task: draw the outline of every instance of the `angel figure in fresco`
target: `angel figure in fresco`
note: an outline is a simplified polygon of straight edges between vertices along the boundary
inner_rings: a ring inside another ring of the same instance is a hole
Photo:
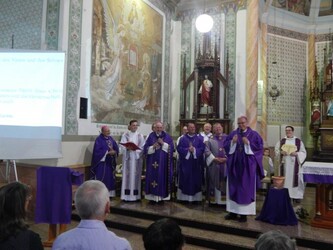
[[[142,90],[140,99],[136,101],[131,104],[137,109],[143,111],[148,104],[150,100],[151,96],[151,78],[150,69],[150,61],[151,61],[149,56],[146,52],[143,55],[143,66],[140,73],[140,80],[138,81],[137,86]]]
[[[125,25],[121,24],[116,25],[111,13],[109,11],[105,11],[105,22],[106,26],[107,42],[108,46],[111,50],[112,58],[102,58],[102,66],[104,70],[104,76],[106,77],[105,84],[105,93],[106,99],[110,100],[113,96],[114,92],[122,81],[122,71],[123,59],[127,53],[125,49],[124,40],[126,34]],[[106,3],[103,3],[104,10],[108,10]]]

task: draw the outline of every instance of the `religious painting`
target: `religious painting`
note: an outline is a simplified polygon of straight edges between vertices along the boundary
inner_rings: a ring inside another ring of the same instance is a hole
[[[284,9],[291,12],[302,15],[309,16],[311,4],[311,0],[273,0],[272,2],[272,6],[279,8]]]
[[[319,12],[319,16],[322,16],[333,15],[333,0],[321,0],[320,5]]]
[[[136,119],[145,123],[150,123],[161,118],[161,91],[163,83],[163,77],[162,70],[163,66],[164,34],[164,15],[157,10],[148,2],[141,0],[94,0],[93,17],[91,65],[91,82],[90,86],[91,102],[91,118],[92,122],[100,123],[127,124],[129,120]]]

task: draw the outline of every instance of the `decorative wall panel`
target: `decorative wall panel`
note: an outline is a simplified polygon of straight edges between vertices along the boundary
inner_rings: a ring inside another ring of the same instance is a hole
[[[303,41],[288,38],[275,35],[276,34],[268,34],[268,77],[268,91],[272,90],[274,84],[280,92],[280,96],[274,101],[272,98],[268,97],[268,124],[289,124],[302,126],[304,121],[305,105],[305,98],[304,98],[306,82],[307,54],[307,43]]]
[[[0,48],[11,49],[27,49],[25,50],[33,49],[37,50],[41,48],[41,32],[42,22],[43,0],[4,0],[0,2]]]

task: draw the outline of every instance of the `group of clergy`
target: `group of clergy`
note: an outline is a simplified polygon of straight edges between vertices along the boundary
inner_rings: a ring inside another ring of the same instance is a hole
[[[176,185],[176,192],[177,200],[191,202],[202,202],[204,190],[206,194],[206,198],[210,203],[221,204],[226,204],[226,209],[229,213],[224,218],[228,220],[247,221],[247,215],[256,215],[256,191],[261,185],[260,180],[265,177],[262,164],[263,150],[263,141],[259,133],[249,127],[247,117],[242,116],[237,119],[238,127],[227,136],[223,131],[223,127],[219,122],[212,125],[208,123],[204,125],[202,133],[197,134],[195,123],[189,123],[183,129],[183,135],[178,138],[175,146],[172,138],[164,129],[162,122],[155,122],[152,126],[152,131],[146,138],[138,132],[138,120],[130,121],[127,132],[122,135],[119,147],[115,141],[110,135],[110,129],[106,126],[102,127],[100,136],[96,139],[94,147],[91,168],[91,178],[103,181],[109,190],[110,198],[115,196],[116,181],[115,179],[116,159],[119,153],[122,153],[122,175],[121,200],[128,201],[136,201],[141,199],[141,186],[143,161],[145,160],[146,169],[145,174],[144,188],[145,198],[152,203],[161,203],[165,200],[170,200],[173,189]],[[296,140],[300,145],[294,155],[288,155],[283,151],[278,153],[285,157],[297,158],[297,154],[303,144]],[[174,169],[174,151],[177,155],[177,161]],[[282,144],[289,143],[287,138]]]

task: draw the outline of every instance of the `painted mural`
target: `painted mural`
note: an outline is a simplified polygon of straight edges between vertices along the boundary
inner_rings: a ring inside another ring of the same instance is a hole
[[[292,12],[303,15],[308,16],[309,16],[311,3],[311,0],[273,0],[272,2],[272,6],[285,9]]]
[[[319,12],[319,16],[333,15],[333,0],[321,0]]]
[[[163,37],[164,16],[162,15],[146,2],[141,0],[94,0],[92,47],[91,80],[90,95],[91,93],[91,116],[92,122],[118,124],[127,124],[130,119],[137,119],[145,123],[151,123],[156,120],[161,118],[161,99],[162,77]]]

